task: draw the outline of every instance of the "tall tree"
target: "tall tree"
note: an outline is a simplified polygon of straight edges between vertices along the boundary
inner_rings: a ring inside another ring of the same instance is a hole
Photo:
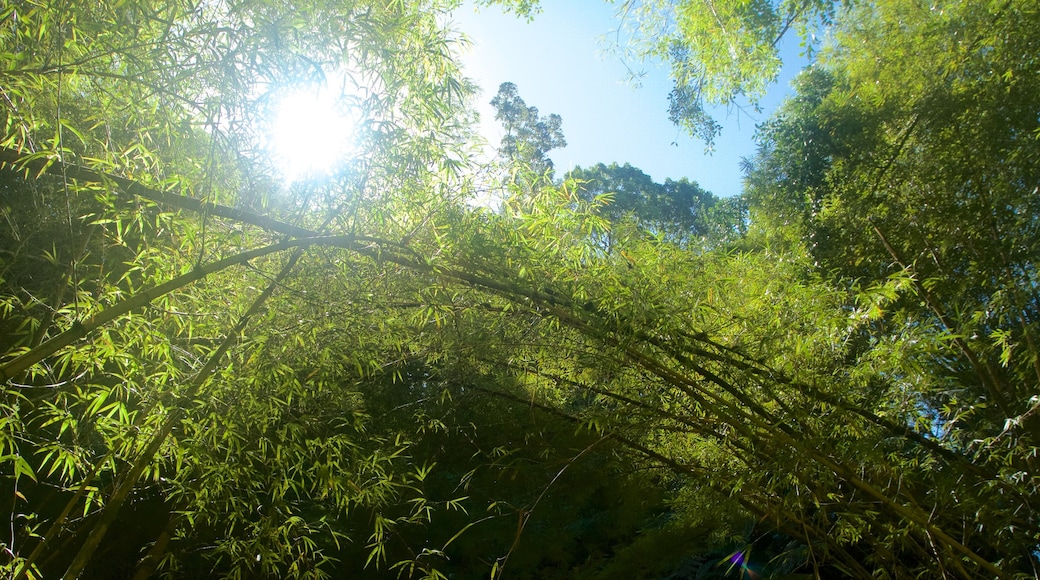
[[[743,228],[740,199],[718,199],[686,178],[675,181],[668,179],[662,184],[654,182],[651,177],[629,164],[620,167],[615,163],[608,166],[601,164],[585,169],[579,167],[568,172],[566,178],[578,182],[582,198],[591,202],[599,196],[607,196],[610,201],[601,209],[610,221],[620,225],[628,219],[633,219],[640,228],[682,246],[714,247],[736,237]]]
[[[863,290],[862,302],[875,305],[870,323],[856,340],[858,372],[877,373],[873,386],[877,398],[910,424],[929,425],[934,437],[976,469],[987,469],[997,480],[1035,472],[1036,394],[1040,388],[1036,329],[1035,231],[1038,141],[1036,76],[1026,72],[1036,66],[1035,38],[1027,30],[1039,22],[1033,4],[1013,2],[960,3],[937,10],[907,2],[878,2],[850,9],[835,32],[836,43],[823,53],[820,65],[802,75],[797,94],[762,132],[763,144],[747,181],[756,221],[774,226],[794,224],[822,270],[844,284]],[[981,507],[976,513],[966,513],[963,526],[986,531],[1008,547],[1037,532],[1014,533]],[[1031,561],[1030,539],[1019,545],[1019,562]],[[970,494],[958,494],[958,502],[984,505],[986,501]],[[1032,485],[1020,488],[1020,509],[1026,509]]]
[[[549,151],[567,146],[563,133],[561,117],[555,113],[543,118],[536,107],[528,106],[519,95],[517,87],[512,83],[507,82],[500,85],[498,92],[491,102],[496,111],[495,119],[502,123],[504,131],[499,153],[509,164],[520,164],[533,175],[545,177],[551,182],[554,176],[554,163],[548,156]]]
[[[1035,212],[1037,140],[1022,137],[1037,131],[1033,78],[1023,73],[1036,63],[1023,28],[1036,14],[1017,4],[954,6],[939,14],[893,2],[879,2],[868,10],[854,12],[858,24],[841,29],[842,43],[826,53],[823,66],[804,77],[798,95],[767,128],[758,166],[749,177],[753,196],[764,215],[798,222],[813,242],[813,251],[824,267],[869,284],[883,284],[888,276],[911,276],[911,289],[921,300],[918,315],[954,337],[951,345],[965,372],[977,374],[978,401],[987,401],[988,412],[972,411],[976,418],[989,413],[997,425],[1028,410],[1032,387],[1040,378],[1034,367],[1035,304],[1031,271],[1037,248],[1031,242]],[[961,395],[957,410],[949,409],[951,420],[972,405]],[[909,53],[911,45],[920,58],[894,59],[888,55]],[[868,47],[864,53],[842,49],[852,43]],[[943,407],[949,399],[943,396],[931,403]]]

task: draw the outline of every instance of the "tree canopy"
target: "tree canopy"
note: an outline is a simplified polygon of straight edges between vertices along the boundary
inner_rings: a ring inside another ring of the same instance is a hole
[[[543,175],[552,180],[554,173],[554,163],[547,155],[549,151],[567,146],[562,129],[562,118],[556,114],[551,114],[543,118],[536,107],[528,106],[519,95],[518,88],[512,83],[507,82],[501,84],[497,93],[490,103],[495,109],[495,119],[503,125],[504,133],[499,149],[499,154],[507,164],[522,168],[536,175]]]
[[[0,209],[0,506],[3,574],[12,578],[385,577],[435,578],[1024,577],[1035,575],[1040,529],[1036,463],[1040,382],[1036,256],[1040,142],[1037,6],[1025,0],[928,5],[902,0],[847,3],[735,2],[627,4],[657,55],[681,60],[676,90],[755,94],[775,66],[775,38],[790,28],[824,22],[831,40],[797,82],[796,93],[760,131],[760,149],[747,164],[745,197],[721,201],[688,180],[655,182],[634,166],[598,165],[555,179],[546,152],[564,143],[559,116],[542,117],[507,83],[496,98],[511,176],[505,180],[476,163],[471,87],[454,57],[462,39],[447,23],[454,2],[194,2],[133,0],[119,4],[11,2],[0,10]],[[270,115],[284,90],[334,81],[357,124],[351,158],[330,172],[287,182],[270,156]],[[507,201],[497,212],[470,202],[491,187]]]
[[[620,167],[615,163],[608,166],[602,163],[586,169],[578,167],[568,172],[566,177],[578,183],[581,197],[590,203],[600,196],[609,201],[599,209],[616,227],[631,219],[638,228],[681,246],[716,246],[739,237],[744,228],[743,204],[740,198],[719,199],[686,178],[675,181],[667,178],[663,184],[654,182],[651,177],[629,164]]]

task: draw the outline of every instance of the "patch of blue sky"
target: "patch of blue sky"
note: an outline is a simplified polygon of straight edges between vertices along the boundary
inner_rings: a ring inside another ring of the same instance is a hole
[[[710,112],[724,125],[712,154],[706,154],[704,143],[685,134],[667,119],[668,95],[672,87],[666,64],[651,62],[626,63],[608,53],[608,39],[613,37],[618,27],[612,4],[601,0],[542,3],[544,10],[531,23],[493,7],[477,11],[468,3],[455,12],[452,19],[456,28],[471,38],[473,46],[463,59],[467,73],[484,90],[478,99],[482,135],[496,146],[502,135],[489,102],[502,82],[513,82],[528,105],[537,107],[541,114],[560,114],[568,146],[550,153],[559,175],[576,166],[588,167],[600,163],[630,163],[660,182],[688,178],[722,198],[741,193],[742,185],[741,159],[755,155],[754,129],[791,93],[790,82],[806,63],[796,34],[788,34],[780,48],[785,65],[778,81],[760,103],[762,110],[720,107]],[[645,72],[638,87],[626,81],[631,69]]]

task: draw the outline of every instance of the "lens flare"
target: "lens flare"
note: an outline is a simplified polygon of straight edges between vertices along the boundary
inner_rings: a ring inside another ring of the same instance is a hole
[[[328,175],[347,158],[353,148],[355,137],[356,115],[352,113],[342,94],[323,84],[293,88],[278,99],[274,106],[269,138],[268,150],[285,179],[290,182]]]

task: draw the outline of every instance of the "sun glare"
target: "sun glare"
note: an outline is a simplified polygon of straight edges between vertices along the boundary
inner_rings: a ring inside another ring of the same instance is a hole
[[[356,119],[345,102],[341,93],[326,85],[310,85],[303,87],[297,87],[287,92],[275,102],[269,137],[269,151],[286,180],[291,182],[303,179],[328,175],[350,154],[354,144]]]

